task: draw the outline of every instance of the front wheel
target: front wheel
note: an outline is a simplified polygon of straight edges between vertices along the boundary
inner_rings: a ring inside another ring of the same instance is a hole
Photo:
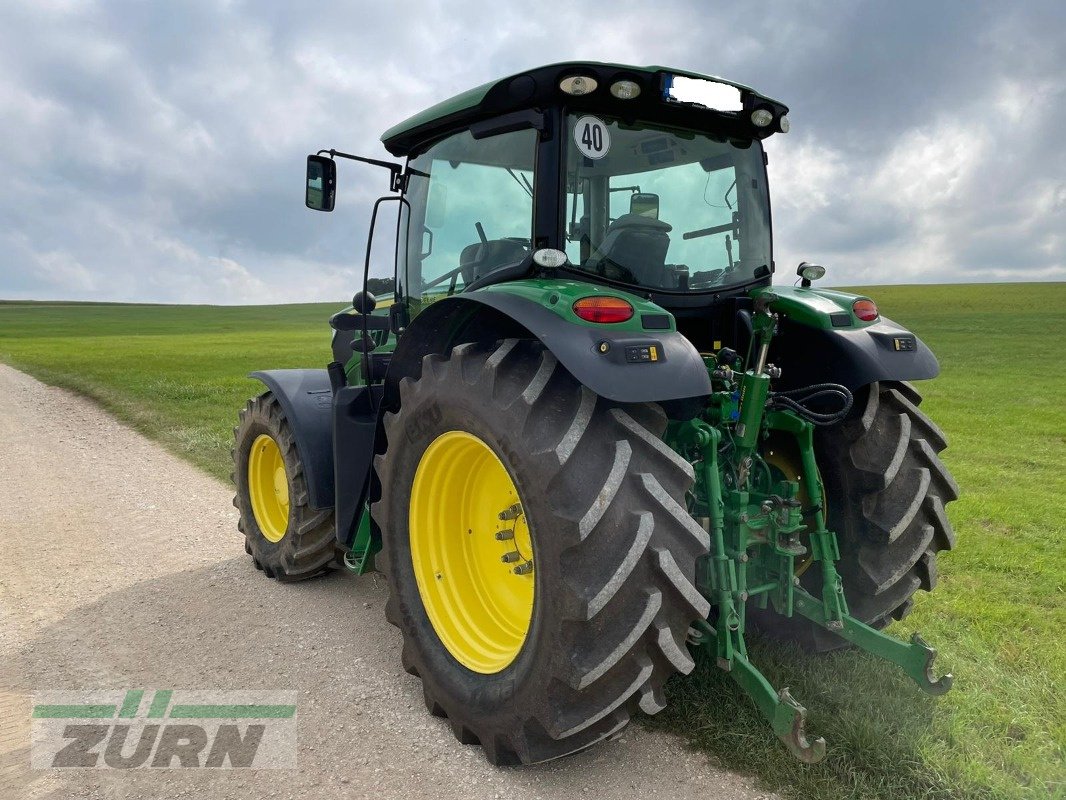
[[[382,493],[371,512],[384,537],[381,564],[390,584],[387,618],[403,632],[403,665],[421,680],[428,710],[449,719],[459,741],[481,745],[494,764],[534,763],[580,751],[621,731],[637,707],[651,714],[663,708],[662,685],[672,673],[694,668],[685,642],[690,623],[708,613],[708,603],[694,587],[696,560],[708,552],[708,535],[685,511],[685,495],[693,480],[692,468],[661,442],[667,420],[658,405],[614,405],[582,386],[537,342],[510,339],[495,346],[461,345],[448,354],[425,357],[420,378],[400,383],[399,406],[384,416],[387,450],[374,463]]]
[[[338,566],[335,551],[334,517],[332,509],[316,510],[311,508],[303,465],[291,428],[278,401],[270,391],[250,400],[240,414],[239,425],[234,428],[235,445],[232,451],[234,470],[230,477],[237,488],[233,502],[240,514],[237,528],[245,535],[245,550],[252,556],[255,566],[269,577],[284,581],[296,581],[316,576]]]

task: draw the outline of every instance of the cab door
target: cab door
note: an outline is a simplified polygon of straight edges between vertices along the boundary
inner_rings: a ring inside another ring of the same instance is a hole
[[[535,160],[539,134],[533,127],[520,130],[478,137],[466,129],[437,142],[408,162],[406,199],[410,205],[410,232],[400,277],[401,293],[412,317],[434,300],[464,291],[470,284],[498,269],[519,262],[530,252],[533,226]]]

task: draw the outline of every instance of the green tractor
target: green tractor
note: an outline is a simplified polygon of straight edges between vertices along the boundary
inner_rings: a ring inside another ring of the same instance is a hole
[[[784,689],[775,689],[748,658],[746,638],[752,630],[818,650],[853,645],[899,665],[924,691],[940,695],[952,682],[931,672],[935,652],[916,635],[906,643],[881,631],[910,610],[914,593],[935,586],[937,554],[954,543],[945,508],[958,489],[939,458],[945,437],[919,409],[921,397],[909,382],[938,375],[937,359],[914,334],[880,316],[872,299],[813,287],[825,269],[803,262],[793,286],[775,286],[764,139],[788,131],[787,107],[743,85],[679,70],[582,62],[545,66],[481,86],[424,111],[386,132],[381,141],[402,165],[323,150],[307,159],[306,206],[323,212],[334,209],[337,157],[388,168],[391,193],[375,203],[361,292],[331,319],[333,359],[326,369],[257,372],[267,390],[242,411],[234,454],[240,526],[256,566],[273,579],[297,581],[337,568],[388,575],[387,619],[403,632],[402,665],[421,680],[428,711],[447,720],[461,743],[479,744],[493,764],[535,763],[574,753],[618,735],[636,711],[661,711],[668,677],[694,669],[693,650],[704,647],[749,695],[785,744],[804,762],[822,759],[826,743],[805,735],[805,709]],[[384,269],[371,255],[388,252]]]

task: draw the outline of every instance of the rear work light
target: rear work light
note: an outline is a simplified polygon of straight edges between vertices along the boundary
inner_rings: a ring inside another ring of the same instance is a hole
[[[633,81],[625,80],[621,80],[612,84],[610,88],[610,92],[615,98],[626,100],[635,98],[639,95],[641,90],[639,85]]]
[[[751,114],[751,120],[754,125],[758,127],[767,127],[773,122],[773,114],[769,110],[763,109],[756,109]]]
[[[622,298],[610,296],[592,296],[577,300],[573,305],[573,310],[576,315],[583,320],[596,323],[617,323],[624,322],[632,318],[634,310],[631,304]]]
[[[872,300],[866,299],[859,299],[854,302],[853,307],[853,311],[860,320],[870,322],[876,320],[879,314],[876,304]]]
[[[560,89],[568,94],[576,96],[585,95],[590,93],[596,90],[598,83],[594,78],[583,76],[572,76],[561,80],[559,85]]]

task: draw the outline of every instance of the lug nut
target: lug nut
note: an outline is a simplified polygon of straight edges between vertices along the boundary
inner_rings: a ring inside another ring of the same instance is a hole
[[[495,533],[495,538],[500,541],[510,540],[514,538],[514,531],[509,529],[507,530],[502,530]]]
[[[501,561],[505,563],[512,563],[517,561],[521,558],[520,554],[516,551],[513,551],[506,553],[501,557]]]
[[[522,514],[522,506],[518,503],[514,504],[498,514],[498,519],[502,521],[506,521],[515,519]]]
[[[528,561],[524,563],[517,566],[513,569],[514,574],[519,575],[528,574],[533,571],[533,563]]]

